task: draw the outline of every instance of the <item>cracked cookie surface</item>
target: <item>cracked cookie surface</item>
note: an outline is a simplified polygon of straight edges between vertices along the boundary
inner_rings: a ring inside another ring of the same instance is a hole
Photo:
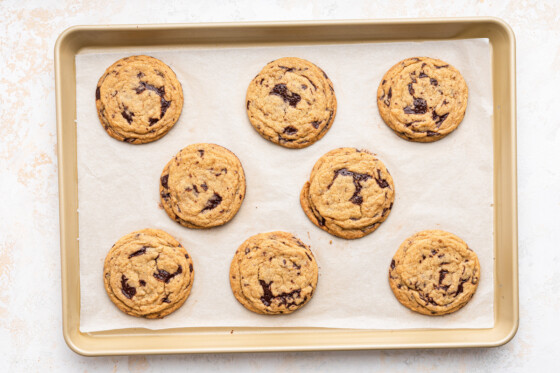
[[[190,145],[178,152],[168,163],[165,167],[160,178],[160,196],[162,205],[171,219],[188,228],[209,228],[225,224],[233,218],[239,209],[244,199],[246,185],[244,172],[240,161],[232,152],[218,145],[201,143]]]
[[[173,312],[181,306],[189,296],[194,278],[194,272],[192,260],[186,251],[177,240],[165,232],[157,229],[143,229],[124,236],[115,243],[107,255],[104,264],[104,285],[108,295],[113,303],[122,311],[132,316],[150,318],[161,318]]]
[[[301,148],[309,146],[323,137],[331,126],[335,118],[337,105],[334,90],[332,83],[323,70],[307,60],[294,57],[284,57],[269,63],[262,70],[251,82],[248,88],[246,98],[246,107],[249,119],[252,125],[261,136],[275,143],[288,148]]]
[[[162,137],[172,128],[179,118],[183,104],[183,94],[181,85],[175,74],[168,66],[158,59],[148,56],[139,55],[120,59],[108,68],[99,80],[96,90],[96,105],[99,118],[106,132],[112,137],[118,140],[134,144],[140,144],[152,142]]]
[[[432,142],[441,139],[456,129],[463,119],[466,110],[468,98],[468,89],[465,81],[459,71],[449,64],[443,61],[427,57],[416,57],[406,59],[396,64],[385,74],[377,91],[377,102],[380,114],[385,123],[401,138],[417,142]]]
[[[384,164],[370,152],[353,148],[339,148],[331,151],[322,156],[313,167],[309,180],[302,189],[300,196],[300,202],[303,209],[310,220],[320,228],[338,237],[349,239],[359,238],[373,232],[388,217],[393,205],[395,194],[395,190],[392,178]]]
[[[286,314],[291,313],[302,307],[310,300],[317,285],[318,277],[318,265],[309,247],[296,237],[289,233],[278,231],[254,235],[245,241],[237,250],[231,263],[230,272],[230,284],[235,298],[248,310],[261,314]]]
[[[390,265],[389,274],[389,282],[393,292],[400,303],[412,310],[427,315],[442,315],[454,312],[466,305],[476,291],[480,276],[480,266],[477,255],[472,251],[462,239],[450,233],[439,230],[425,230],[417,233],[405,240],[396,252]]]

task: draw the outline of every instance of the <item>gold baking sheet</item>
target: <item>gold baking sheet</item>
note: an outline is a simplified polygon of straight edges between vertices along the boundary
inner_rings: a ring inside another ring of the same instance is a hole
[[[69,29],[60,36],[55,48],[58,139],[62,275],[63,313],[64,336],[69,346],[76,352],[87,355],[210,352],[350,349],[431,347],[494,346],[507,342],[516,332],[518,321],[517,265],[517,230],[515,112],[515,60],[514,37],[510,28],[500,20],[487,18],[449,19],[268,23],[121,26],[80,26]],[[305,328],[234,328],[188,328],[168,329],[156,331],[141,329],[127,329],[90,333],[79,332],[80,302],[78,242],[76,132],[76,86],[74,57],[80,50],[135,47],[172,47],[192,45],[210,47],[235,46],[304,45],[311,44],[438,40],[452,40],[466,38],[488,38],[492,49],[492,65],[494,117],[494,247],[495,255],[494,282],[495,294],[494,306],[495,324],[491,329],[360,330]]]

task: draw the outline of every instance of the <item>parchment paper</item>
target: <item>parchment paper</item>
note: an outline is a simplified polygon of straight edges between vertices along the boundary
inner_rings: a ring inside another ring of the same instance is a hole
[[[244,326],[267,327],[317,327],[375,329],[428,328],[481,328],[493,326],[493,224],[492,96],[490,47],[486,39],[438,42],[225,48],[129,49],[115,53],[85,52],[76,56],[81,318],[80,328],[83,332],[135,327],[157,329],[177,327]],[[385,163],[395,180],[396,198],[390,217],[374,233],[357,240],[339,239],[315,227],[300,209],[299,193],[317,159],[331,149],[345,146],[370,149]],[[250,125],[245,110],[245,93],[250,81],[267,62],[285,56],[298,56],[314,62],[327,72],[335,87],[338,109],[334,124],[324,138],[308,148],[299,150],[286,149],[263,139]],[[181,309],[161,320],[146,320],[125,315],[112,304],[105,292],[102,279],[103,261],[109,249],[124,234],[147,227],[163,229],[178,239],[193,257],[196,274],[192,293]],[[462,73],[469,87],[469,100],[465,119],[456,131],[443,140],[428,144],[411,143],[397,137],[381,120],[376,104],[376,90],[383,75],[396,61],[413,56],[432,56],[451,63]],[[482,272],[477,293],[464,309],[445,317],[428,317],[411,312],[400,304],[392,294],[387,279],[391,258],[403,240],[423,229],[443,229],[462,237],[479,256]],[[97,81],[107,67],[120,58],[134,54],[147,54],[163,60],[176,72],[184,91],[183,113],[174,128],[162,139],[146,145],[133,145],[117,141],[108,136],[100,124],[96,112],[94,94]],[[274,230],[290,231],[312,247],[320,268],[318,287],[313,299],[302,309],[290,315],[262,316],[246,310],[235,299],[230,289],[228,275],[230,262],[237,247],[250,235]],[[208,230],[189,230],[172,221],[159,206],[158,180],[165,164],[183,147],[199,142],[215,143],[227,147],[239,157],[246,172],[247,186],[246,198],[237,216],[225,226]]]

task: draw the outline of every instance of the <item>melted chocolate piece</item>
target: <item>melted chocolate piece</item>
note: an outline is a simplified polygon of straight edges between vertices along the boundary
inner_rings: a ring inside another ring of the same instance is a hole
[[[395,269],[395,261],[394,258],[391,262],[391,269]]]
[[[153,277],[160,281],[162,281],[165,283],[169,283],[170,280],[174,277],[182,273],[182,267],[179,265],[177,270],[173,273],[170,273],[162,269],[158,269],[158,273],[153,273]]]
[[[437,69],[445,68],[449,66],[448,64],[446,65],[439,66],[435,65],[433,66]]]
[[[431,137],[439,135],[435,132],[431,131],[430,131],[426,131],[428,137]]]
[[[201,159],[204,155],[204,150],[199,149],[198,151],[200,155]]]
[[[277,66],[283,69],[287,71],[285,72],[291,72],[295,70],[295,68],[292,68],[284,66],[279,65]]]
[[[160,180],[161,181],[161,185],[165,188],[168,188],[168,182],[169,174],[165,174],[167,175],[162,176]]]
[[[378,177],[376,178],[375,179],[380,188],[385,188],[389,187],[387,180],[383,179],[381,176],[381,172],[378,168],[377,173]]]
[[[432,113],[432,118],[435,122],[437,127],[439,128],[444,121],[445,121],[449,114],[450,113],[446,113],[442,115],[441,116],[436,113],[435,110]]]
[[[205,206],[201,211],[201,213],[207,210],[211,210],[215,208],[222,202],[222,198],[219,194],[215,193],[214,193],[212,197],[210,197]]]
[[[145,286],[146,284],[147,283],[143,280],[139,280],[140,287],[141,286]]]
[[[429,76],[422,71],[421,73],[420,71],[419,78],[425,78]]]
[[[392,209],[393,203],[392,201],[390,205],[388,208],[384,208],[382,212],[382,216],[386,216],[385,215],[387,212],[388,211]]]
[[[303,75],[301,76],[308,80],[311,85],[315,88],[316,91],[317,89],[316,85],[307,77],[308,76]]]
[[[352,172],[345,168],[335,171],[335,175],[332,181],[327,187],[327,189],[330,189],[336,179],[339,175],[344,176],[352,176],[355,188],[355,192],[349,200],[353,203],[360,206],[363,202],[363,197],[359,195],[361,191],[362,187],[361,182],[366,181],[371,178],[371,175]]]
[[[193,188],[196,194],[200,193],[199,192],[199,191],[196,185],[193,184]]]
[[[296,107],[297,103],[301,100],[301,96],[299,94],[291,92],[288,90],[285,84],[278,84],[274,86],[274,88],[270,91],[269,95],[276,95],[280,97],[292,107]]]
[[[298,131],[295,127],[291,126],[288,126],[284,128],[283,133],[290,135],[293,135],[297,133]]]
[[[146,75],[142,72],[139,72],[137,75],[138,78],[140,79]]]
[[[190,272],[193,272],[193,265],[191,264],[189,264],[189,268]]]
[[[316,129],[318,129],[320,124],[320,122],[318,121],[315,121],[311,122],[311,125]]]
[[[142,247],[142,248],[132,253],[128,256],[129,259],[133,257],[139,256],[145,254],[146,252],[147,247],[145,246]]]
[[[206,191],[208,190],[208,187],[206,183],[205,182],[200,185],[203,190]]]
[[[125,137],[124,142],[133,143],[137,140],[133,138],[126,138]]]
[[[123,294],[124,294],[126,298],[131,299],[136,293],[136,288],[131,286],[127,283],[128,278],[123,274],[121,278],[121,285],[122,289],[121,290]]]
[[[124,108],[121,114],[126,121],[130,124],[132,123],[134,115],[136,115],[133,113],[128,111],[128,107],[126,106],[124,106]]]
[[[432,84],[434,86],[438,86],[438,81],[436,79],[432,78],[430,78],[430,84]]]
[[[160,114],[160,120],[164,116],[171,103],[170,101],[165,100],[164,95],[165,97],[165,87],[163,86],[159,88],[156,87],[148,83],[144,82],[141,81],[140,84],[135,90],[137,94],[140,94],[146,90],[149,90],[155,92],[160,98],[161,111]]]
[[[443,269],[442,269],[439,274],[439,280],[438,284],[441,285],[443,280],[445,277],[447,273],[450,273],[447,270]]]
[[[386,106],[390,106],[390,104],[392,96],[392,87],[390,87],[388,92],[387,95],[386,100],[385,98],[384,102]]]
[[[171,303],[171,302],[168,298],[167,296],[163,298],[162,301],[164,303]]]
[[[101,87],[97,86],[96,91],[96,100],[100,100],[100,88]]]
[[[246,107],[248,111],[249,110],[249,106],[251,101],[247,101]]]
[[[413,105],[413,107],[408,106],[403,109],[404,113],[409,114],[425,114],[427,110],[427,104],[425,100],[421,98],[414,98]]]
[[[301,290],[295,290],[291,292],[287,293],[282,293],[276,296],[274,296],[270,288],[272,281],[268,284],[263,280],[258,280],[263,290],[263,296],[260,298],[262,303],[266,306],[270,306],[273,299],[280,299],[279,305],[284,305],[288,308],[292,306],[296,305],[295,298],[300,296]],[[292,300],[291,302],[287,302],[290,297]]]
[[[157,118],[149,118],[149,127],[153,126],[153,125],[159,121],[159,119]]]

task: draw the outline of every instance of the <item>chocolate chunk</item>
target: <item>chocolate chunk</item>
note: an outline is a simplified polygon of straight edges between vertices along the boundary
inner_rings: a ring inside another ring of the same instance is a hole
[[[393,203],[392,201],[390,205],[388,208],[384,208],[382,212],[382,216],[386,216],[385,215],[387,212],[388,211],[392,209]]]
[[[191,264],[189,264],[189,268],[190,272],[193,272],[193,265]]]
[[[246,256],[248,253],[249,255],[250,249],[250,248],[246,248],[245,251]]]
[[[326,73],[322,70],[321,70],[323,74],[326,79],[329,79]]]
[[[124,294],[126,298],[131,299],[136,293],[136,288],[131,286],[127,283],[128,278],[123,274],[121,278],[121,285],[122,289],[121,290],[123,294]]]
[[[272,95],[276,95],[280,97],[292,107],[296,107],[297,103],[301,100],[301,96],[296,93],[293,93],[288,90],[285,84],[276,84],[269,94]]]
[[[139,280],[140,287],[141,286],[145,286],[146,284],[147,283],[143,280]]]
[[[413,83],[412,82],[408,84],[408,90],[410,94],[410,95],[414,96],[415,91],[413,87],[412,88]]]
[[[395,269],[395,261],[394,258],[391,262],[391,269]]]
[[[330,189],[336,179],[339,175],[344,176],[352,176],[355,188],[355,192],[349,200],[353,203],[360,206],[363,202],[363,198],[359,194],[362,188],[361,182],[366,181],[371,178],[371,175],[352,172],[345,168],[335,171],[335,175],[332,181],[327,187],[327,189]]]
[[[384,102],[386,106],[390,106],[390,104],[392,96],[392,87],[390,87],[388,92],[387,95],[386,100],[385,98]]]
[[[321,122],[317,121],[313,121],[312,123],[311,121],[311,125],[316,129],[318,129]]]
[[[432,84],[434,86],[438,86],[438,81],[436,79],[432,78],[430,78],[430,84]]]
[[[100,100],[100,88],[101,87],[97,86],[96,91],[96,100]]]
[[[307,76],[303,75],[301,76],[308,80],[310,84],[314,87],[315,90],[317,90],[317,87],[316,86]]]
[[[212,197],[210,197],[205,206],[201,211],[201,213],[207,210],[211,210],[215,208],[222,202],[222,198],[219,194],[215,193],[214,193]]]
[[[152,126],[159,121],[159,118],[149,118],[149,124],[150,128]]]
[[[312,257],[307,253],[306,254],[306,255],[310,261],[313,261]]]
[[[137,75],[138,78],[140,79],[146,75],[142,72],[139,72]]]
[[[200,193],[199,192],[199,191],[196,185],[193,184],[193,188],[196,194]]]
[[[419,78],[425,78],[429,76],[422,71],[421,73],[420,71]]]
[[[448,64],[446,65],[439,66],[435,65],[433,66],[437,69],[445,68],[449,66]]]
[[[153,273],[153,278],[154,276],[157,280],[162,281],[165,283],[169,283],[170,280],[174,277],[182,273],[182,267],[179,265],[177,270],[173,273],[170,273],[162,269],[158,269],[158,273]]]
[[[301,88],[304,90],[308,88],[307,85],[303,84],[302,83]]]
[[[450,113],[446,113],[442,115],[441,116],[436,113],[435,110],[432,113],[432,118],[435,122],[437,127],[439,128],[444,121],[445,121],[449,114]]]
[[[128,256],[129,259],[133,257],[139,256],[145,254],[146,252],[147,247],[145,246],[142,247],[142,248],[132,253]]]
[[[383,80],[382,83],[383,86],[386,82],[386,80]]]
[[[431,131],[426,131],[428,137],[436,136],[439,135],[435,132]]]
[[[137,139],[131,138],[125,138],[124,141],[130,143],[134,143],[136,140]]]
[[[409,114],[425,114],[427,110],[427,104],[425,100],[421,98],[414,98],[413,105],[413,107],[408,106],[403,109],[404,113]]]
[[[162,96],[160,100],[161,107],[161,111],[160,118],[163,118],[167,110],[170,106],[171,102],[164,99],[163,96]]]
[[[295,70],[296,69],[284,66],[279,65],[277,66],[283,69],[287,71],[285,72],[291,72]]]
[[[189,259],[189,255],[187,254],[185,254],[185,258],[188,259]],[[180,247],[182,247],[181,244]]]
[[[290,135],[293,135],[297,133],[298,131],[295,127],[291,126],[288,126],[284,128],[283,133]]]
[[[160,180],[161,182],[161,184],[164,188],[168,188],[168,182],[169,174],[165,174],[167,175],[163,175]]]
[[[389,187],[387,180],[383,179],[381,176],[381,172],[378,168],[377,173],[378,177],[376,178],[375,179],[380,188],[385,188]]]
[[[203,190],[206,191],[208,190],[208,187],[206,183],[205,182],[200,185]]]
[[[439,276],[439,280],[438,284],[441,285],[443,280],[445,277],[447,273],[450,273],[447,270],[443,269],[440,272]]]
[[[268,284],[263,280],[258,280],[263,290],[263,296],[260,298],[262,303],[266,306],[271,306],[273,299],[279,299],[279,305],[284,305],[288,308],[292,306],[296,305],[295,299],[300,297],[301,290],[295,290],[291,292],[287,293],[282,293],[276,296],[274,296],[270,288],[272,281]]]
[[[249,110],[249,106],[251,101],[247,101],[246,107],[248,111]]]
[[[163,298],[162,301],[164,303],[171,303],[171,302],[168,298],[167,296]]]
[[[126,106],[124,106],[124,110],[121,113],[121,114],[126,121],[130,124],[132,123],[134,115],[136,115],[133,113],[128,111],[128,107]]]
[[[200,149],[198,151],[200,155],[201,158],[203,158],[204,154],[204,150]]]

